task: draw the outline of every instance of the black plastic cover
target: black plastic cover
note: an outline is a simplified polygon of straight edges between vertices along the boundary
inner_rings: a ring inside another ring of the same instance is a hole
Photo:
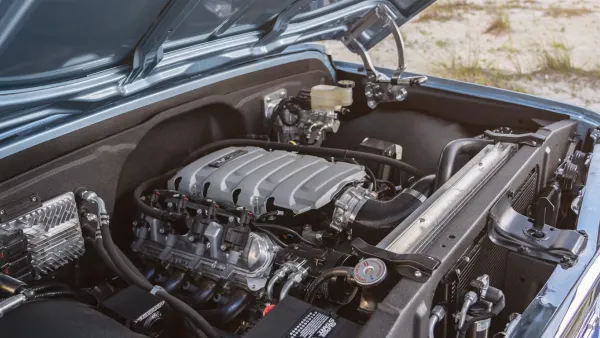
[[[285,298],[278,304],[243,337],[246,338],[262,338],[266,337],[275,338],[336,338],[355,337],[359,331],[360,326],[331,312],[313,306],[296,298],[290,296]]]

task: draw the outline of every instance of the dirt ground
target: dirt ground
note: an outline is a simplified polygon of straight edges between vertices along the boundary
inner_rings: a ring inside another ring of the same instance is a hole
[[[407,71],[477,83],[536,95],[588,108],[600,112],[600,56],[600,0],[439,0],[402,27],[401,31],[405,39],[406,49]],[[394,39],[390,36],[374,47],[370,53],[376,66],[395,68],[396,57]],[[335,59],[360,62],[358,56],[348,51],[341,43],[328,41],[323,43]]]

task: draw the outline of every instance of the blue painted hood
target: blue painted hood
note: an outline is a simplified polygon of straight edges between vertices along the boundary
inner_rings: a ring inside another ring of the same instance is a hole
[[[85,0],[0,0],[0,90],[34,87],[80,78],[115,67],[123,67],[132,70],[125,84],[147,76],[171,52],[195,46],[205,46],[207,50],[227,43],[219,52],[231,54],[236,50],[252,48],[256,57],[276,52],[294,43],[330,39],[339,39],[348,26],[376,4],[385,4],[400,25],[431,4],[435,0],[386,0],[380,1],[338,0]],[[363,43],[368,49],[384,38],[388,33],[384,26],[375,27],[362,35]]]

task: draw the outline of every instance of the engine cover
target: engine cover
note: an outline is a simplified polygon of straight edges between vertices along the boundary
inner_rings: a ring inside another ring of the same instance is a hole
[[[267,211],[267,202],[271,199],[274,206],[290,210],[297,214],[320,208],[332,201],[333,197],[347,184],[364,178],[366,174],[363,168],[359,165],[343,162],[331,162],[319,157],[284,151],[270,151],[255,147],[229,147],[204,156],[180,170],[169,182],[169,189],[178,191],[191,195],[196,195],[222,202],[227,202],[244,207],[259,216]]]

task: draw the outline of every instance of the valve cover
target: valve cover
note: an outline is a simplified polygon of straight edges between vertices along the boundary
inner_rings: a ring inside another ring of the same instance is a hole
[[[169,182],[169,189],[177,190],[190,195],[196,195],[222,202],[228,202],[248,209],[258,216],[267,211],[267,204],[270,199],[274,206],[290,210],[297,214],[320,208],[330,202],[336,194],[347,184],[364,178],[366,174],[363,168],[359,165],[343,162],[331,162],[319,157],[278,150],[270,151],[256,147],[229,147],[204,156],[180,170]]]

